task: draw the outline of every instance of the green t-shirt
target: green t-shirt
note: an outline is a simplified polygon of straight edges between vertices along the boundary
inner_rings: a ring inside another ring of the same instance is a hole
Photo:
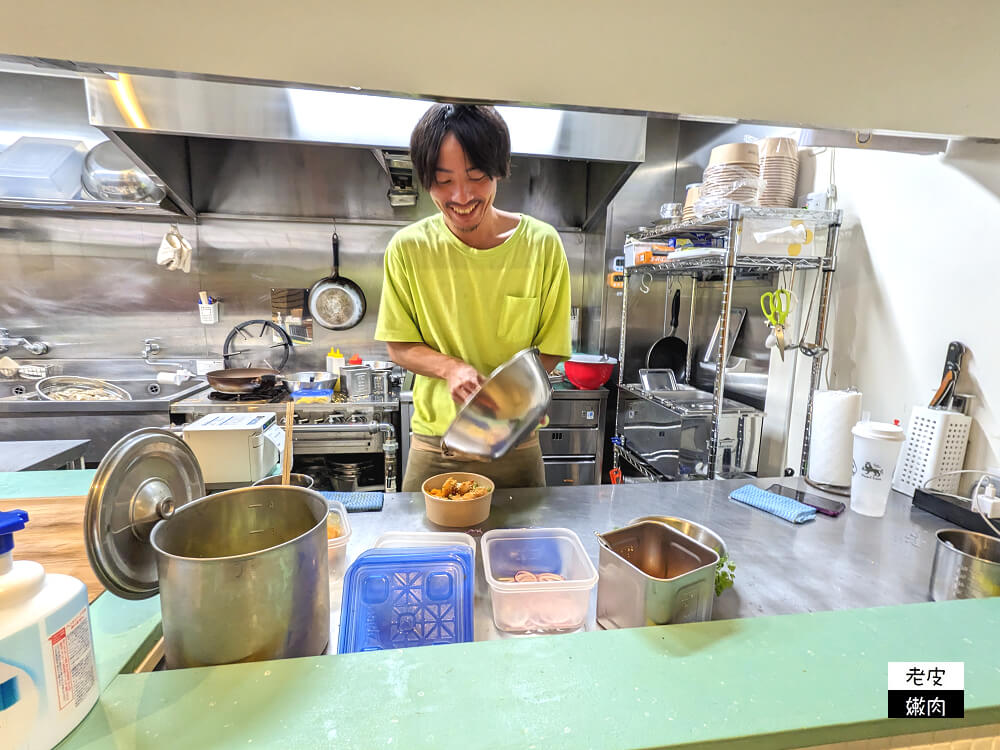
[[[485,376],[522,349],[535,346],[544,354],[568,358],[571,354],[570,327],[570,279],[564,248],[554,227],[524,214],[512,235],[499,246],[481,251],[464,244],[448,229],[440,213],[403,228],[389,241],[384,260],[384,279],[375,339],[386,342],[422,342],[442,353],[465,361]],[[458,411],[444,380],[417,375],[414,386],[414,413],[411,424],[414,434],[443,435]]]

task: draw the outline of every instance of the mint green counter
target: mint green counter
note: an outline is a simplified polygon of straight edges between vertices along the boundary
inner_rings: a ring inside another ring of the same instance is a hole
[[[120,676],[105,691],[97,707],[59,748],[374,748],[379,747],[461,749],[476,747],[556,750],[560,748],[643,748],[711,745],[729,748],[783,748],[1000,722],[1000,599],[932,603],[531,638]],[[965,661],[966,720],[886,720],[887,661]]]
[[[88,494],[96,470],[52,470],[41,471],[0,472],[0,499],[34,498],[39,497],[65,497],[84,496]]]
[[[161,635],[158,598],[127,602],[105,593],[90,606],[102,698],[81,725],[60,744],[61,749],[204,748],[431,748],[609,749],[670,747],[785,748],[1000,723],[1000,598],[862,608],[844,601],[833,611],[724,619],[695,624],[581,633],[140,674],[131,673]],[[817,554],[819,534],[843,536],[823,548],[867,565],[891,565],[901,571],[930,560],[908,508],[895,508],[880,524],[859,516],[799,529],[757,512],[725,530],[734,541],[766,537],[786,553],[780,557],[803,578],[801,566]],[[966,719],[886,720],[888,661],[964,661]],[[725,500],[723,483],[685,483],[689,487],[641,489],[594,488],[586,498],[589,526],[605,529],[637,514],[629,503],[638,492],[653,492],[664,512],[678,512],[669,493],[709,491],[724,495],[699,506],[715,526],[750,511]],[[84,495],[93,472],[56,471],[51,478],[0,476],[0,497]],[[384,525],[411,502],[404,497],[387,504],[382,514],[355,514],[359,550]],[[769,562],[741,552],[735,601],[755,602],[754,565]],[[532,512],[549,515],[563,496],[586,487],[543,491]],[[506,523],[531,525],[511,504],[496,515]],[[842,571],[820,590],[839,592],[850,578]],[[858,591],[877,588],[881,580],[868,576]],[[860,557],[869,544],[886,554]],[[909,577],[925,584],[925,569]],[[883,546],[902,533],[894,548]]]

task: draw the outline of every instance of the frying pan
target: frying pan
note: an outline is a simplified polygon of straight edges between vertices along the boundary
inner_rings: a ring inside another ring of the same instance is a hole
[[[677,330],[680,305],[680,289],[676,289],[671,304],[670,334],[655,341],[648,351],[646,359],[646,369],[671,369],[678,380],[682,380],[686,366],[687,354],[687,344],[681,339],[675,336]]]
[[[345,277],[339,276],[339,237],[335,232],[332,236],[332,267],[330,276],[316,282],[310,290],[308,303],[311,316],[320,326],[332,330],[345,330],[356,326],[364,317],[366,310],[366,301],[364,293],[356,283]]]
[[[252,393],[260,388],[274,385],[279,374],[276,370],[265,368],[235,368],[208,372],[205,376],[212,388],[224,393]]]

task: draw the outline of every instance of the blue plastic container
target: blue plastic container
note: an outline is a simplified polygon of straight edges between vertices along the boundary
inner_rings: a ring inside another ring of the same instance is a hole
[[[349,653],[473,641],[474,559],[472,549],[460,546],[417,548],[379,548],[367,550],[358,557],[347,571],[344,581],[338,653]]]

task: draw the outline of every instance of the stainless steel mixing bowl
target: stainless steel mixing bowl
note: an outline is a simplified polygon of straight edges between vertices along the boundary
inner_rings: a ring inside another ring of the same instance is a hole
[[[521,351],[493,371],[489,377],[461,408],[442,439],[442,445],[455,453],[494,459],[502,457],[536,427],[551,403],[552,389],[536,348],[529,348]]]

